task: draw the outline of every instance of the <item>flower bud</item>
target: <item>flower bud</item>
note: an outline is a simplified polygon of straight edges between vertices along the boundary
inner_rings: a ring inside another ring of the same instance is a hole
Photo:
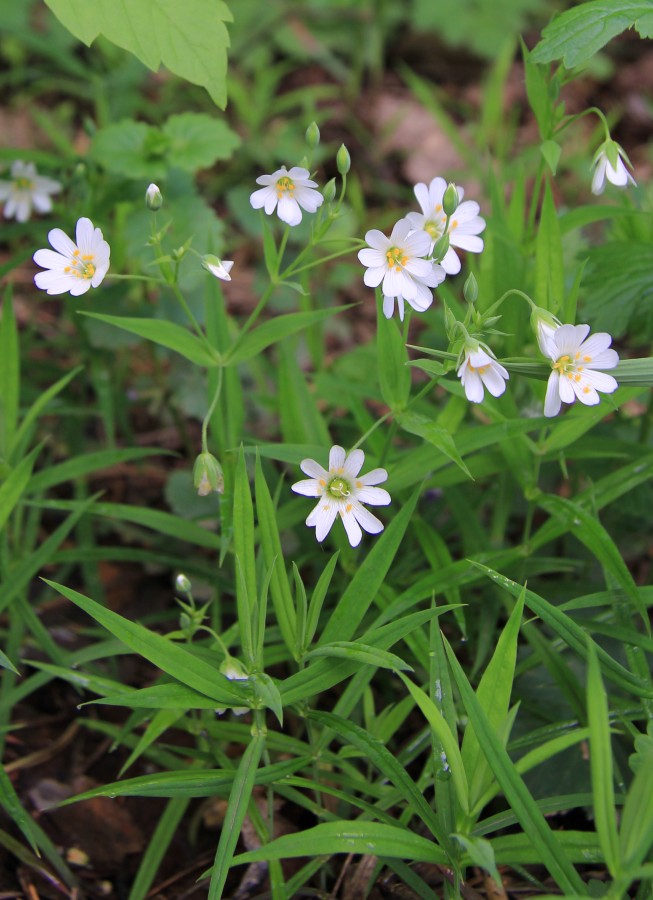
[[[548,351],[549,343],[554,333],[563,324],[553,314],[543,308],[534,306],[532,310],[530,319],[531,325],[536,335],[538,345],[543,355],[548,356],[550,355]]]
[[[344,176],[349,172],[351,165],[351,160],[350,155],[346,147],[343,142],[337,152],[336,159],[337,167],[339,174]]]
[[[163,204],[163,200],[161,192],[157,184],[151,183],[146,191],[145,197],[145,201],[147,208],[154,212],[159,210]]]
[[[228,281],[231,280],[230,271],[233,265],[233,261],[220,259],[216,256],[208,253],[201,258],[202,265],[205,270],[219,279]]]
[[[227,679],[236,681],[247,680],[248,676],[240,662],[235,657],[227,656],[220,665],[219,672],[224,675]],[[243,715],[249,711],[249,707],[233,707],[232,710],[235,715]],[[215,711],[218,715],[224,714],[225,708],[216,708]]]
[[[335,199],[336,193],[336,180],[337,179],[333,178],[323,187],[322,192],[326,202],[331,202]]]
[[[458,189],[455,184],[449,183],[443,195],[443,209],[448,218],[453,215],[458,207],[460,201],[458,191]]]
[[[178,592],[187,594],[191,592],[191,583],[185,574],[181,573],[177,575],[175,582],[175,587]]]
[[[222,494],[224,491],[224,480],[222,467],[216,458],[209,452],[199,454],[195,462],[193,472],[193,482],[199,496],[206,496],[212,492],[216,492]]]
[[[444,257],[448,251],[450,246],[450,240],[448,232],[446,232],[435,242],[431,256],[436,262],[440,262]]]
[[[320,132],[317,124],[314,120],[307,128],[305,134],[305,138],[308,145],[311,149],[315,149],[318,145],[320,141]]]
[[[478,286],[477,281],[473,273],[470,272],[464,284],[463,291],[464,296],[468,303],[472,304],[475,303],[478,297]]]

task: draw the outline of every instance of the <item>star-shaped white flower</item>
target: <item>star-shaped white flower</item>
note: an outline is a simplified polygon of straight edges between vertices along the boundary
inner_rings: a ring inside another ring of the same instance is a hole
[[[99,286],[108,271],[110,258],[110,247],[99,228],[94,228],[93,223],[87,218],[80,218],[76,225],[76,244],[58,227],[48,233],[48,239],[54,250],[42,249],[36,251],[33,258],[36,263],[48,271],[36,273],[34,280],[38,288],[45,290],[52,296],[68,292],[73,296],[78,296],[87,292],[90,288]]]
[[[614,377],[598,370],[615,368],[619,361],[618,354],[612,349],[608,349],[613,339],[608,333],[597,333],[588,337],[590,329],[588,324],[576,325],[564,324],[558,328],[548,342],[547,354],[551,360],[552,371],[549,377],[544,407],[544,416],[551,417],[557,415],[561,407],[561,403],[573,403],[576,398],[586,405],[596,405],[601,401],[598,392],[611,393],[617,389],[618,383]]]
[[[509,374],[506,370],[487,349],[483,349],[478,342],[471,342],[464,347],[464,359],[457,372],[465,391],[467,399],[472,402],[481,403],[484,397],[484,387],[493,397],[499,397],[505,392],[506,382],[509,378]]]
[[[628,171],[622,158],[627,158],[625,153],[618,143],[608,140],[603,143],[596,153],[592,164],[594,171],[591,188],[593,194],[598,195],[603,194],[606,179],[617,187],[626,187],[629,182],[636,186],[634,178]]]
[[[328,471],[312,459],[304,459],[300,464],[301,470],[310,477],[292,485],[292,490],[305,496],[321,498],[306,520],[307,526],[316,528],[316,537],[318,541],[324,540],[338,515],[342,519],[351,547],[359,546],[362,536],[361,526],[367,533],[376,534],[383,530],[383,524],[361,504],[387,505],[392,501],[387,491],[374,486],[387,481],[387,471],[382,468],[375,469],[362,476],[358,476],[365,459],[363,450],[357,449],[347,455],[342,447],[335,445],[330,450]]]
[[[407,217],[413,229],[426,231],[431,237],[430,252],[438,240],[447,230],[450,246],[441,262],[446,274],[454,275],[461,271],[461,263],[453,247],[476,253],[482,252],[484,245],[483,239],[477,236],[486,228],[486,222],[479,214],[480,206],[474,201],[463,201],[464,191],[462,187],[457,187],[458,197],[460,202],[447,227],[447,218],[443,208],[443,196],[448,184],[443,177],[435,177],[429,184],[419,183],[414,187],[414,192],[422,211],[421,213],[410,212]]]
[[[321,193],[317,190],[317,183],[309,178],[310,174],[306,168],[294,166],[289,171],[283,166],[270,175],[262,175],[256,179],[257,184],[266,186],[250,194],[250,203],[254,209],[263,209],[267,215],[271,215],[276,207],[278,217],[289,225],[294,226],[300,223],[302,219],[301,209],[314,214],[322,204],[324,199]]]
[[[13,217],[19,222],[23,223],[28,221],[33,209],[41,213],[49,213],[52,209],[51,195],[58,193],[61,189],[61,184],[53,179],[39,175],[34,164],[17,160],[12,163],[9,181],[0,180],[0,202],[4,202],[4,217],[8,219]]]
[[[430,289],[439,285],[446,277],[444,269],[425,257],[429,252],[431,240],[425,231],[415,231],[406,217],[396,223],[389,238],[376,228],[367,232],[364,238],[369,246],[358,253],[359,260],[367,269],[364,276],[364,283],[369,287],[381,286],[383,294],[383,312],[388,319],[392,316],[396,299],[400,318],[404,319],[404,299],[418,312],[424,312],[433,302],[433,295]]]

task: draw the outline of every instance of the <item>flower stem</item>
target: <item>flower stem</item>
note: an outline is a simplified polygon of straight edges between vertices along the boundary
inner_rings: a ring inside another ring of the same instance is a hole
[[[208,426],[216,407],[221,393],[223,378],[223,368],[222,366],[218,368],[218,379],[216,389],[212,400],[210,406],[202,423],[201,441],[202,443],[202,453],[208,453]]]

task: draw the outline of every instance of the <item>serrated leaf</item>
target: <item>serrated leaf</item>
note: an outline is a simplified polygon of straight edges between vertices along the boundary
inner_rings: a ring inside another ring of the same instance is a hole
[[[542,39],[532,52],[532,60],[537,63],[547,63],[560,58],[568,69],[586,62],[613,38],[625,30],[634,26],[642,37],[649,37],[653,32],[653,3],[649,0],[593,0],[579,5],[566,11],[554,19],[543,31]]]
[[[82,0],[46,0],[47,5],[70,32],[88,46],[101,34],[118,46],[132,53],[155,73],[161,64],[180,77],[206,88],[216,104],[223,109],[226,104],[226,85],[228,34],[224,23],[233,20],[228,8],[221,0],[159,0],[155,4],[148,0],[96,0],[92,4]]]
[[[187,112],[182,114],[171,116],[164,125],[162,131],[169,141],[167,156],[168,163],[192,173],[212,166],[216,161],[229,159],[241,142],[240,137],[223,121],[202,113]]]

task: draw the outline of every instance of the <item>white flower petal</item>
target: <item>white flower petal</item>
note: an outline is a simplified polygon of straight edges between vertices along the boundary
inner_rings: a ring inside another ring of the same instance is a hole
[[[362,532],[357,520],[353,512],[353,504],[349,503],[345,508],[341,507],[339,511],[351,546],[354,547],[358,546],[362,537]]]
[[[329,455],[329,473],[333,474],[336,473],[340,473],[344,466],[346,457],[345,449],[338,445],[334,445],[331,449]]]
[[[72,257],[77,248],[73,241],[60,228],[56,228],[49,231],[48,236],[49,243],[55,250],[68,259]]]
[[[549,377],[548,381],[544,407],[544,416],[549,417],[555,416],[559,413],[561,406],[561,399],[559,389],[559,375],[557,371],[552,371]]]
[[[289,197],[285,193],[278,199],[277,214],[280,220],[285,222],[291,226],[298,225],[302,219],[302,215],[300,207],[298,203],[293,197]]]
[[[390,505],[391,499],[390,494],[384,489],[376,487],[368,487],[364,486],[356,491],[356,498],[360,503],[364,503],[376,506]]]
[[[320,542],[325,538],[332,526],[338,513],[339,507],[337,503],[333,502],[326,503],[323,498],[314,511],[316,514],[314,523],[316,528],[316,539]]]
[[[369,533],[374,534],[380,533],[384,528],[383,523],[367,509],[358,503],[354,502],[352,512],[357,521],[364,530]]]
[[[318,480],[314,478],[299,481],[291,486],[291,490],[296,493],[306,496],[313,497],[320,497],[323,492]]]
[[[315,479],[328,479],[328,472],[320,465],[315,461],[309,458],[308,458],[301,461],[300,466],[301,470],[312,478]]]
[[[365,455],[363,451],[359,449],[355,449],[348,454],[343,466],[343,474],[350,478],[356,478],[364,463]]]

